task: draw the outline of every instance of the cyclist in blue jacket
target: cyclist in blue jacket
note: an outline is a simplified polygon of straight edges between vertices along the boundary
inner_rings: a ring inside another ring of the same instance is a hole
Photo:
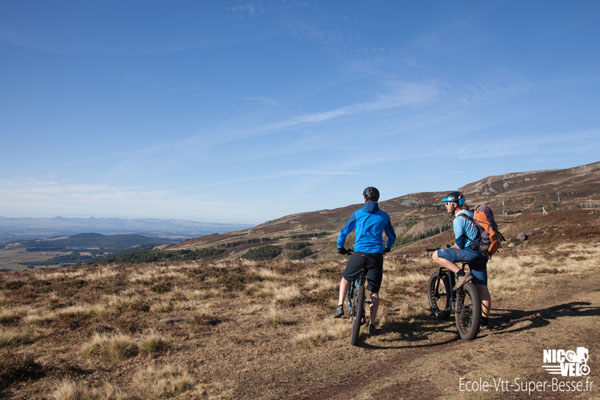
[[[375,323],[379,302],[379,297],[378,293],[382,282],[383,266],[383,254],[389,252],[395,241],[396,237],[389,215],[379,209],[378,202],[380,195],[378,190],[373,187],[367,187],[363,192],[365,204],[361,209],[353,213],[338,235],[337,246],[338,253],[345,254],[349,251],[344,248],[347,235],[356,228],[354,247],[354,252],[348,262],[340,283],[339,302],[334,313],[334,318],[338,318],[344,315],[343,305],[349,284],[361,274],[363,266],[366,262],[367,270],[368,288],[371,300],[370,313],[369,334],[373,334],[375,330]],[[385,231],[387,238],[384,248],[382,235]]]

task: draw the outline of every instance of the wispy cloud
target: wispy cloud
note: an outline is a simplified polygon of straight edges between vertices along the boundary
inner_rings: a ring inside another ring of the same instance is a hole
[[[119,186],[100,184],[67,184],[56,181],[47,181],[31,180],[24,182],[17,182],[3,179],[0,183],[0,207],[3,211],[3,215],[19,217],[24,216],[37,216],[44,217],[60,215],[74,217],[82,216],[86,217],[91,215],[99,217],[109,216],[154,217],[162,217],[173,214],[180,214],[176,217],[193,219],[189,212],[200,207],[211,207],[221,206],[223,202],[195,196],[186,196],[177,194],[169,190],[157,190],[140,187],[128,186]]]
[[[249,96],[251,97],[246,97],[245,100],[249,102],[260,103],[273,106],[281,107],[281,104],[273,98],[261,96]]]
[[[242,18],[247,16],[250,17],[254,17],[259,14],[264,15],[265,11],[264,4],[261,2],[247,2],[249,3],[239,4],[231,7],[231,11],[235,14]]]
[[[338,175],[357,176],[361,176],[378,175],[374,173],[357,172],[341,171],[312,170],[298,170],[296,171],[284,171],[283,173],[287,175],[317,175],[334,176]]]
[[[453,150],[452,154],[459,159],[483,159],[532,155],[543,156],[544,154],[565,153],[580,151],[582,143],[586,143],[587,153],[594,153],[600,146],[600,130],[596,129],[569,132],[557,132],[540,135],[537,131],[533,134],[525,131],[521,134],[514,134],[491,140],[486,140],[485,151],[482,151],[481,143],[472,142],[463,144]]]
[[[227,186],[235,184],[239,184],[249,182],[254,182],[271,180],[283,178],[288,178],[294,176],[318,176],[322,177],[331,176],[361,176],[378,175],[373,173],[353,172],[349,171],[307,170],[296,170],[292,171],[283,171],[271,174],[263,175],[249,176],[228,180],[218,180],[220,181],[206,183],[199,185],[203,187],[218,186]]]
[[[256,131],[271,131],[284,129],[300,125],[323,122],[342,117],[371,112],[386,110],[404,106],[412,106],[421,105],[433,101],[438,94],[438,89],[435,85],[406,83],[408,84],[399,84],[396,90],[390,93],[379,96],[376,100],[367,102],[362,102],[340,107],[332,110],[299,115],[285,120],[269,124],[261,128]]]

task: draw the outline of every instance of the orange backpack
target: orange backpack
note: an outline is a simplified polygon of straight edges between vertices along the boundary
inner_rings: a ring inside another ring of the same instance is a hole
[[[500,245],[500,242],[506,240],[499,231],[496,223],[494,219],[493,213],[489,206],[485,205],[481,205],[475,209],[473,218],[469,217],[468,215],[460,214],[459,215],[471,221],[477,229],[479,233],[480,241],[477,249],[483,257],[489,257],[497,251]]]

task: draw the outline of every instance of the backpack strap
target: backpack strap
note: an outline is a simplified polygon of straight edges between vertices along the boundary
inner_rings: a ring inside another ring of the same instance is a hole
[[[456,216],[461,216],[470,221],[476,229],[477,233],[475,238],[472,239],[467,236],[465,231],[465,233],[464,236],[468,238],[467,239],[472,241],[476,239],[481,237],[480,229],[480,225],[474,219],[467,215],[463,213],[460,213]]]
[[[458,216],[461,216],[470,221],[473,223],[475,222],[474,219],[467,215],[463,213],[459,213]]]

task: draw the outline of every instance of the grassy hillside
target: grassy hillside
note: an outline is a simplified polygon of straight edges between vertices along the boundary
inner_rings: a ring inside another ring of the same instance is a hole
[[[600,209],[600,194],[597,189],[600,178],[600,162],[568,169],[512,173],[488,177],[459,188],[465,193],[468,202],[472,207],[484,203],[490,205],[500,220],[512,223],[509,216],[542,213],[542,206],[547,212],[589,209]],[[266,240],[272,245],[284,247],[289,243],[309,239],[313,242],[311,258],[317,260],[334,254],[337,234],[353,211],[360,208],[361,203],[340,208],[295,214],[270,221],[250,229],[224,234],[207,236],[185,241],[169,247],[174,250],[205,248],[223,248],[224,252],[219,257],[226,260],[234,260],[244,256],[250,249],[261,247]],[[449,228],[451,220],[439,202],[448,192],[457,188],[449,188],[445,191],[416,193],[380,202],[380,207],[390,215],[398,237],[398,246],[407,245],[417,240],[432,236]],[[285,259],[290,256],[284,251],[277,257]],[[245,246],[231,246],[231,244],[245,242]]]
[[[453,320],[436,320],[428,313],[425,284],[434,267],[425,252],[426,241],[413,243],[411,255],[397,249],[386,256],[381,310],[376,337],[362,336],[362,347],[349,347],[350,321],[330,318],[337,299],[337,284],[347,258],[333,255],[316,263],[312,260],[161,262],[141,265],[121,264],[12,272],[0,274],[0,397],[11,399],[85,399],[216,398],[227,399],[336,398],[442,398],[473,397],[459,392],[459,378],[551,380],[541,366],[542,349],[587,347],[594,358],[600,349],[597,322],[600,316],[599,263],[600,215],[587,210],[563,214],[514,216],[505,233],[516,244],[515,232],[528,231],[534,235],[512,247],[504,247],[489,263],[493,331],[470,342],[458,341]],[[566,398],[564,393],[548,391],[532,398]],[[503,398],[531,398],[521,393],[503,393]],[[592,363],[590,378],[598,382],[598,368]],[[500,393],[477,394],[476,398],[499,398]],[[598,396],[597,386],[594,393],[580,393],[580,399]],[[443,242],[446,232],[429,240]]]

